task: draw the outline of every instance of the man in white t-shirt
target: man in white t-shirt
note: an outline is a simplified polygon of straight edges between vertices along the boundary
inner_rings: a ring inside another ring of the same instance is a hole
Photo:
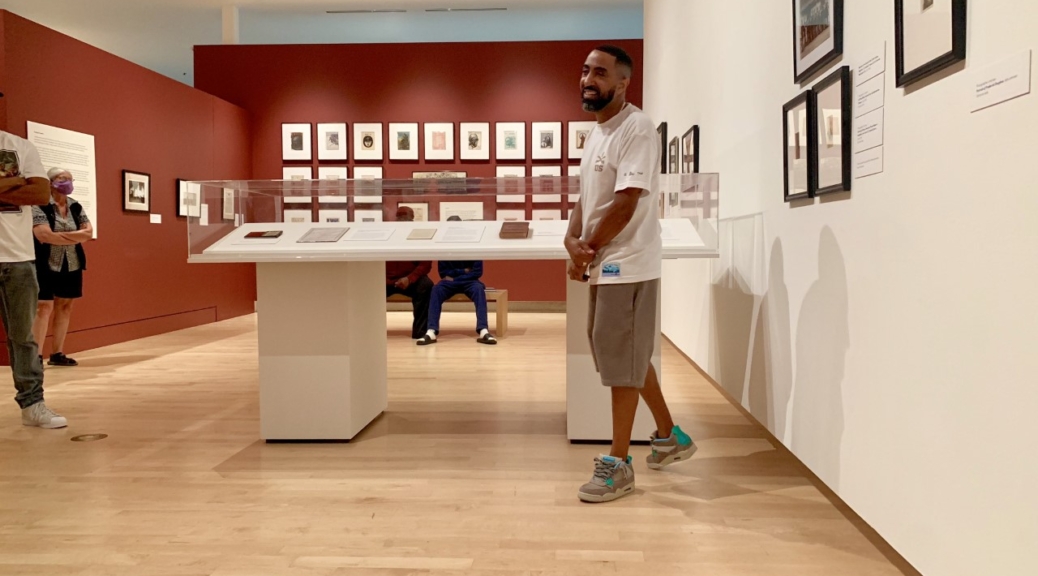
[[[634,472],[629,451],[632,429],[640,396],[652,410],[658,429],[651,437],[652,454],[647,457],[648,468],[657,470],[677,461],[690,458],[697,446],[673,421],[651,362],[655,345],[657,308],[662,264],[662,241],[657,209],[660,147],[654,122],[643,111],[625,101],[633,70],[633,61],[621,48],[606,45],[591,52],[584,64],[580,87],[585,111],[594,113],[598,122],[585,141],[581,171],[581,197],[571,217],[565,244],[570,256],[568,275],[573,280],[591,282],[588,330],[594,360],[604,386],[611,387],[613,434],[611,454],[596,457],[594,477],[577,492],[584,502],[607,502],[634,492]]]
[[[32,333],[39,289],[34,266],[35,256],[32,227],[33,221],[31,206],[48,204],[50,196],[50,182],[36,148],[24,139],[0,130],[0,314],[7,337],[7,343],[15,386],[17,391],[16,400],[21,409],[23,425],[47,428],[61,428],[67,426],[66,419],[52,412],[44,403],[42,359]]]

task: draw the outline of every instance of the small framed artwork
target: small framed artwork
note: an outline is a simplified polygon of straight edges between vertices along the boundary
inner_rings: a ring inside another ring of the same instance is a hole
[[[383,214],[382,210],[370,209],[358,209],[354,211],[354,222],[383,222]],[[341,221],[345,222],[346,218]]]
[[[439,213],[440,221],[448,221],[449,217],[456,216],[463,221],[480,221],[484,219],[484,206],[483,202],[441,202],[439,206]]]
[[[583,121],[579,122],[568,122],[568,159],[582,159],[587,139],[596,124],[594,121]]]
[[[383,123],[356,123],[353,125],[354,143],[354,160],[383,161]]]
[[[349,221],[349,214],[348,210],[334,209],[323,209],[318,211],[318,220],[322,223],[344,223]],[[376,212],[381,216],[381,210]]]
[[[513,123],[496,123],[496,160],[526,160],[526,130],[525,123],[519,122]]]
[[[418,123],[389,123],[390,147],[390,160],[418,160]]]
[[[283,167],[283,180],[288,181],[292,181],[311,180],[313,176],[312,167],[308,166],[291,166],[289,167]]]
[[[682,150],[681,157],[681,173],[686,174],[699,173],[699,126],[695,125],[682,136],[681,145]]]
[[[668,129],[667,122],[662,122],[657,128],[657,132],[660,138],[661,173],[662,174],[668,174],[668,136],[667,131]]]
[[[792,0],[794,31],[793,29],[794,69],[795,82],[801,84],[824,69],[843,54],[843,30],[844,0]]]
[[[966,58],[967,38],[967,0],[895,0],[896,85],[900,87],[916,82]]]
[[[330,180],[335,181],[348,179],[348,167],[318,167],[318,178],[321,180]]]
[[[181,179],[177,179],[177,191],[178,217],[190,217],[199,218],[201,215],[201,185],[189,182]]]
[[[285,209],[283,215],[283,222],[288,223],[313,223],[313,215],[311,210]]]
[[[348,159],[347,135],[347,125],[344,123],[317,123],[318,143],[318,160],[344,160]]]
[[[311,125],[308,123],[284,123],[282,126],[282,144],[283,152],[282,156],[284,161],[307,161],[312,160],[311,141]]]
[[[501,209],[496,211],[496,221],[526,221],[526,214],[524,209]]]
[[[680,139],[676,136],[670,141],[669,148],[669,173],[674,174],[680,174]]]
[[[843,66],[814,87],[812,91],[815,102],[815,121],[818,129],[816,139],[817,143],[816,166],[814,171],[817,179],[814,187],[816,195],[837,192],[851,191],[852,181],[852,107],[851,73],[849,66]]]
[[[461,160],[490,160],[490,144],[489,133],[490,127],[489,123],[460,123],[460,130]]]
[[[414,213],[414,221],[419,222],[425,222],[429,221],[429,208],[428,203],[400,203],[397,208],[402,207],[410,208]]]
[[[226,221],[231,221],[235,220],[235,201],[234,190],[230,188],[223,188],[222,193],[222,219]]]
[[[454,123],[425,123],[424,127],[425,131],[425,160],[454,160]]]
[[[526,166],[498,166],[496,169],[496,176],[498,180],[498,192],[497,201],[500,203],[524,203],[526,198],[525,193],[524,179],[526,178]]]
[[[562,126],[561,122],[534,122],[531,127],[533,138],[532,159],[562,159]]]
[[[150,174],[135,171],[123,170],[123,207],[124,211],[129,211],[150,212]]]
[[[817,151],[814,106],[815,99],[809,89],[783,106],[783,119],[784,195],[785,201],[811,197],[814,193],[813,184],[816,180],[814,172],[816,163],[814,158]]]
[[[537,179],[533,184],[535,192],[533,195],[533,203],[554,203],[561,202],[562,198],[560,193],[562,185],[558,178],[561,177],[562,169],[560,166],[532,166],[531,176]]]

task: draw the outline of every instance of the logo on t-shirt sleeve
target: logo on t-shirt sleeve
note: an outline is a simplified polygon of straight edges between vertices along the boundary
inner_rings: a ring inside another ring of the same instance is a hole
[[[621,269],[619,264],[615,263],[605,263],[602,268],[602,277],[615,277],[617,278],[621,276]]]
[[[17,177],[21,175],[19,159],[16,151],[10,150],[0,150],[0,178],[8,178]]]

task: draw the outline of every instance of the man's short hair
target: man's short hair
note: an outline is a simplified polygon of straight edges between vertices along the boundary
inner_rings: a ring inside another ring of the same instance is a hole
[[[595,50],[601,52],[614,56],[615,57],[618,68],[626,68],[627,77],[630,77],[633,73],[634,67],[632,59],[626,51],[619,47],[612,45],[604,45],[596,48]]]

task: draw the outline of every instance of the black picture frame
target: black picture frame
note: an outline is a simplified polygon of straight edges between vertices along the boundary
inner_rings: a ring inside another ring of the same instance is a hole
[[[911,70],[905,70],[905,32],[904,19],[905,15],[904,0],[894,0],[895,8],[895,45],[896,87],[903,87],[923,79],[958,62],[965,60],[967,55],[967,0],[951,0],[952,8],[952,20],[951,24],[952,46],[951,50],[932,59],[928,62]]]
[[[657,128],[657,132],[660,138],[661,160],[661,174],[667,174],[668,162],[668,151],[667,147],[668,141],[667,131],[668,129],[667,122],[662,122]]]
[[[852,137],[853,123],[851,70],[849,66],[843,66],[813,87],[811,91],[811,96],[814,101],[814,117],[817,129],[815,134],[817,146],[814,161],[814,182],[815,196],[831,193],[850,191],[852,186]],[[840,84],[840,108],[841,112],[840,125],[841,134],[840,139],[841,179],[840,183],[823,187],[820,182],[822,173],[821,166],[821,157],[822,135],[829,127],[823,122],[819,122],[822,111],[818,103],[819,95],[833,86]]]
[[[669,146],[669,173],[674,174],[680,174],[680,138],[676,136],[671,139]]]
[[[813,187],[818,178],[815,173],[817,148],[817,137],[816,114],[814,107],[815,102],[812,90],[807,90],[783,106],[783,179],[784,201],[789,202],[795,200],[813,197],[815,191]],[[806,173],[804,181],[806,189],[802,192],[791,192],[789,173],[790,174],[791,149],[800,150],[802,146],[806,157]],[[801,107],[805,107],[806,117],[806,137],[803,142],[798,138],[790,138],[789,113]],[[795,141],[794,147],[789,144],[791,140]]]
[[[793,32],[793,69],[795,82],[802,85],[809,79],[828,67],[843,54],[843,40],[844,0],[792,0],[793,18],[792,22]],[[803,70],[799,69],[799,61],[798,54],[800,38],[797,27],[798,16],[801,12],[801,8],[805,2],[833,2],[833,19],[832,26],[833,48],[813,64]]]
[[[699,138],[700,130],[698,125],[693,125],[689,130],[684,133],[681,139],[681,174],[690,174],[699,173]],[[685,147],[691,142],[691,162],[689,158],[689,150]]]
[[[123,210],[127,212],[142,212],[149,213],[151,204],[151,189],[150,184],[151,174],[132,170],[122,170],[122,188]],[[142,198],[142,201],[134,201],[138,198]],[[133,186],[133,184],[138,184],[138,186]]]

